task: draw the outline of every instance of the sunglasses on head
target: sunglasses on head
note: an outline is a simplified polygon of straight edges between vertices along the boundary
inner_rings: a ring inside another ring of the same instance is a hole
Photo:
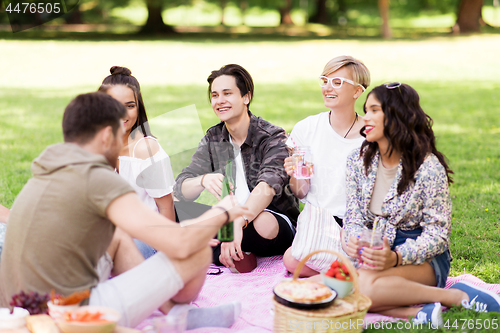
[[[384,84],[387,89],[394,89],[399,88],[402,84],[399,82],[391,82],[393,83],[388,83]]]

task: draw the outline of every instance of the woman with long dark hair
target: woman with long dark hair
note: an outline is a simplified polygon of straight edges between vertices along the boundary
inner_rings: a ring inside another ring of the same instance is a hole
[[[461,281],[448,289],[443,289],[450,269],[451,202],[448,185],[452,181],[450,177],[451,171],[443,155],[436,148],[431,118],[421,109],[418,93],[409,85],[398,83],[377,86],[368,95],[364,106],[365,116],[365,127],[361,130],[367,138],[361,147],[352,152],[347,161],[347,210],[344,226],[344,250],[353,258],[362,263],[359,273],[361,291],[372,299],[370,311],[401,318],[416,317],[417,322],[424,323],[431,322],[434,327],[442,325],[441,304],[448,307],[455,305],[483,312],[500,310],[500,296]],[[383,249],[374,249],[367,246],[362,247],[358,237],[366,227],[380,231],[383,236]],[[418,307],[409,307],[415,304],[425,304]]]
[[[173,194],[174,179],[169,157],[155,138],[151,133],[139,83],[128,68],[113,66],[110,70],[111,74],[104,79],[99,90],[110,95],[122,103],[127,108],[127,117],[124,121],[125,133],[123,140],[123,147],[117,165],[117,170],[121,176],[127,180],[136,191],[140,198],[147,206],[163,215],[172,221],[176,220],[174,207]],[[135,240],[138,247],[146,259],[157,251],[142,242]]]

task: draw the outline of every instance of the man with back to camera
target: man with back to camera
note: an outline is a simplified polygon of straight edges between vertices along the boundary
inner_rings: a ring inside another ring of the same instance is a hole
[[[120,324],[134,327],[159,307],[164,313],[176,311],[177,304],[188,303],[197,296],[203,284],[211,256],[209,242],[221,225],[248,212],[246,208],[233,205],[232,195],[198,218],[188,222],[193,227],[185,227],[169,220],[145,206],[127,183],[113,170],[122,146],[124,132],[122,120],[126,112],[123,105],[110,96],[97,92],[77,96],[65,109],[62,126],[65,143],[50,146],[35,159],[32,165],[33,176],[15,199],[9,218],[0,268],[0,306],[8,306],[12,296],[20,291],[46,293],[54,289],[56,293],[66,296],[76,291],[91,289],[89,304],[108,306],[121,312]],[[239,313],[238,304],[230,303],[216,308],[194,309],[199,313],[187,315],[192,329],[208,317],[217,317],[219,324],[230,326]],[[129,236],[139,239],[161,251],[145,262]],[[108,280],[111,272],[117,276]]]

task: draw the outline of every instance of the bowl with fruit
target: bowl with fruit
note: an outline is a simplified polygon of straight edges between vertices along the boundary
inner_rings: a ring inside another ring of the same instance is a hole
[[[56,324],[63,333],[112,333],[120,317],[119,312],[113,309],[101,306],[82,306],[77,309],[65,312],[62,318],[56,319]]]
[[[327,271],[321,273],[323,283],[329,287],[337,292],[338,298],[342,298],[348,295],[352,292],[353,288],[353,279],[346,265],[337,260],[335,260]]]
[[[57,320],[63,316],[66,312],[78,309],[82,301],[90,297],[90,292],[88,289],[86,290],[72,293],[71,295],[65,297],[58,294],[57,295],[53,289],[51,292],[50,299],[47,303],[48,309],[49,314],[52,319]]]

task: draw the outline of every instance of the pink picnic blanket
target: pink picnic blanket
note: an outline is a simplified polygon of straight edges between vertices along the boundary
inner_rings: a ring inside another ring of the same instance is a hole
[[[231,328],[201,328],[189,331],[193,333],[225,332],[250,332],[248,333],[272,332],[273,324],[272,300],[274,286],[286,277],[292,277],[286,270],[282,261],[282,255],[266,258],[258,258],[258,267],[250,273],[240,274],[233,274],[227,268],[222,268],[223,273],[219,275],[207,275],[206,281],[200,295],[192,304],[198,307],[210,307],[233,301],[240,301],[242,305],[241,315]],[[466,274],[455,277],[449,277],[445,288],[448,288],[457,282],[465,280],[489,290],[500,293],[500,284],[488,284],[470,274]],[[394,318],[376,314],[366,314],[364,325],[380,321],[394,320]],[[153,317],[162,315],[159,311],[153,314],[136,328],[141,329],[150,324]]]

